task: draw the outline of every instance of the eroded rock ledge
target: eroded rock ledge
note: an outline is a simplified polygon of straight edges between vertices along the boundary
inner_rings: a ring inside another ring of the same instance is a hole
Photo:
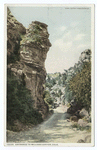
[[[31,95],[32,93],[34,103],[34,107],[41,113],[44,119],[48,111],[48,107],[46,103],[44,102],[43,97],[44,85],[46,76],[45,63],[46,56],[48,51],[51,46],[51,43],[50,43],[48,38],[49,36],[47,29],[47,25],[43,23],[36,21],[35,21],[30,24],[28,30],[27,28],[25,33],[25,29],[22,24],[19,23],[15,18],[13,19],[12,20],[13,16],[11,13],[9,9],[8,8],[9,13],[7,18],[8,26],[7,28],[8,32],[8,56],[11,56],[12,54],[12,57],[16,56],[18,53],[19,58],[15,62],[11,62],[9,58],[8,66],[14,74],[16,76],[21,80],[23,80],[27,88],[31,90]],[[18,34],[14,34],[13,37],[9,35],[9,33],[10,29],[12,33],[16,33]],[[15,45],[17,44],[18,46],[17,51],[16,49],[14,45]],[[20,29],[21,26],[21,31]]]

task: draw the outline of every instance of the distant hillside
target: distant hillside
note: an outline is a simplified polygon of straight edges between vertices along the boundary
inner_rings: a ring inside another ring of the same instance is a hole
[[[73,86],[76,86],[77,83],[78,85],[77,80],[79,80],[80,80],[80,77],[77,79],[78,74],[80,76],[82,76],[81,79],[84,78],[88,78],[88,75],[84,77],[84,75],[82,75],[83,69],[84,69],[86,73],[87,71],[87,67],[89,71],[91,68],[90,61],[91,63],[91,51],[90,49],[86,49],[86,50],[82,52],[79,58],[79,59],[78,63],[75,63],[75,65],[71,67],[67,70],[65,70],[65,68],[63,73],[57,72],[53,74],[54,73],[47,74],[46,78],[46,82],[45,87],[46,87],[46,91],[49,91],[51,96],[54,99],[52,100],[58,102],[56,103],[61,103],[66,104],[70,102],[71,100],[75,99],[76,95],[74,91],[73,90],[74,87]],[[87,91],[87,87],[84,86],[83,91]],[[71,83],[73,82],[74,78],[75,78],[76,81],[74,81],[76,83]],[[85,84],[85,83],[81,83],[82,84],[86,85]],[[84,79],[82,80],[85,82]],[[72,87],[71,86],[70,84],[72,84]],[[91,72],[88,73],[91,74]],[[91,88],[91,85],[90,86]]]

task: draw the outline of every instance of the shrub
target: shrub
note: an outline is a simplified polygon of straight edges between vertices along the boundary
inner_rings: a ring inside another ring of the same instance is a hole
[[[49,105],[52,105],[54,103],[54,99],[50,96],[50,92],[46,90],[45,90],[43,94],[44,101]]]
[[[77,128],[77,130],[82,130],[80,131],[86,130],[87,132],[91,132],[91,126],[86,126],[84,127],[77,124],[79,123],[73,123],[72,126],[72,128]]]

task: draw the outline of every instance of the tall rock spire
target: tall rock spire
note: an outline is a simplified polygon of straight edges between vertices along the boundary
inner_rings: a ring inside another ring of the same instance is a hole
[[[43,23],[36,21],[35,21],[30,24],[28,29],[25,29],[21,23],[19,23],[11,13],[9,9],[8,10],[8,15],[7,20],[8,24],[7,29],[7,38],[8,36],[7,45],[8,56],[9,58],[8,69],[9,67],[14,74],[14,75],[18,77],[21,82],[22,79],[25,84],[24,84],[31,92],[32,97],[33,97],[34,106],[41,114],[44,119],[48,111],[48,107],[46,103],[44,102],[43,97],[44,85],[46,76],[45,63],[46,56],[48,51],[51,46],[51,44],[48,38],[49,38],[49,35],[47,29],[47,25]],[[10,61],[14,59],[16,60],[14,61]],[[19,58],[20,59],[15,59],[15,58]],[[9,56],[11,56],[13,57],[9,57]]]

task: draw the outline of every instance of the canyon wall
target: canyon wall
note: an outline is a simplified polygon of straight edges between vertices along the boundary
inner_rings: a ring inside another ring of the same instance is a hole
[[[49,35],[47,29],[47,25],[43,23],[36,21],[32,22],[27,29],[20,23],[19,23],[11,13],[9,9],[8,8],[7,25],[7,59],[8,65],[7,67],[11,69],[11,70],[21,83],[21,80],[25,86],[31,91],[31,94],[33,98],[33,100],[32,100],[34,108],[35,108],[41,113],[43,118],[45,118],[45,117],[48,112],[48,107],[46,103],[44,102],[43,97],[44,86],[45,82],[46,74],[45,65],[45,61],[47,54],[48,51],[51,46],[51,44],[48,38],[49,38]]]

